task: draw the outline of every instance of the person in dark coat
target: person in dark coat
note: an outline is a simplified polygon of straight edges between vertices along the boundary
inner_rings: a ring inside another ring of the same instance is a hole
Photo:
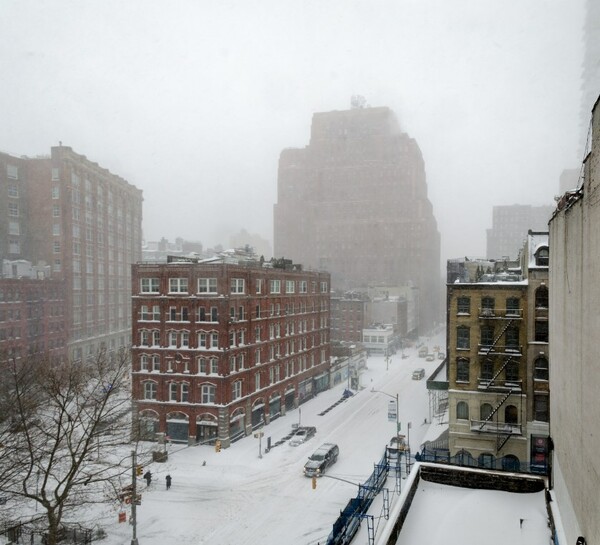
[[[146,472],[143,476],[147,483],[147,486],[150,486],[152,478],[152,475],[150,471],[146,471]]]
[[[165,478],[166,482],[166,489],[169,490],[171,486],[172,479],[169,473]]]

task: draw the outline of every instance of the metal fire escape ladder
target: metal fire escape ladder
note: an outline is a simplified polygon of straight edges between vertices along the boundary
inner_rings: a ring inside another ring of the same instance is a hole
[[[485,354],[486,358],[488,356],[494,347],[498,342],[502,336],[503,336],[507,329],[511,326],[514,321],[513,319],[509,319],[494,340],[493,342],[488,348]]]
[[[514,356],[508,356],[510,357],[506,358],[504,363],[488,383],[484,389],[484,390],[488,390],[493,384],[498,376],[503,372],[510,361],[512,361],[513,357]]]
[[[480,425],[480,430],[490,421],[500,408],[510,396],[513,392],[513,388],[511,388],[500,401],[498,404]]]
[[[496,444],[496,452],[499,452],[500,450],[512,436],[511,434],[501,434],[499,433],[497,437]]]

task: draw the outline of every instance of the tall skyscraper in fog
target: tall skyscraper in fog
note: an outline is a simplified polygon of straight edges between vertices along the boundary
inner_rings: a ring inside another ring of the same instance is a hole
[[[278,257],[288,257],[307,266],[330,271],[333,289],[349,289],[374,285],[412,285],[421,292],[421,325],[429,326],[436,315],[440,281],[440,236],[428,196],[423,157],[416,141],[401,130],[393,112],[387,107],[367,108],[313,114],[310,144],[302,149],[286,149],[280,155],[278,181],[278,199],[274,209],[274,254]]]

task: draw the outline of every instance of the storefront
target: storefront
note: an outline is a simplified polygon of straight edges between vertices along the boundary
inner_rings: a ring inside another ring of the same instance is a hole
[[[179,412],[167,414],[167,436],[171,442],[188,442],[189,432],[189,419],[186,414]]]
[[[217,438],[218,432],[218,425],[217,418],[210,414],[207,413],[200,415],[196,421],[196,439],[197,443],[206,444],[213,444]]]
[[[229,433],[231,442],[233,442],[245,436],[245,417],[244,410],[240,408],[235,410],[230,419]]]
[[[254,403],[252,410],[251,417],[252,429],[256,429],[264,424],[264,410],[265,406],[263,398],[258,398]]]
[[[286,412],[294,409],[295,407],[295,390],[292,386],[292,388],[285,392],[285,404]]]
[[[281,416],[281,395],[278,393],[274,393],[269,399],[269,409],[270,421],[271,421]]]
[[[314,385],[315,393],[319,393],[325,391],[329,389],[329,373],[323,373],[315,377],[314,378]]]

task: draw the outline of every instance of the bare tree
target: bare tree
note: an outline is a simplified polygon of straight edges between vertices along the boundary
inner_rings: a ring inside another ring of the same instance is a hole
[[[44,515],[48,545],[55,545],[59,539],[61,523],[69,513],[90,503],[98,503],[115,496],[121,481],[130,475],[128,449],[123,447],[129,440],[131,420],[131,398],[129,388],[130,363],[128,350],[124,349],[116,353],[99,352],[92,361],[55,363],[34,357],[22,360],[0,358],[0,492],[26,520],[33,520],[38,507]]]

